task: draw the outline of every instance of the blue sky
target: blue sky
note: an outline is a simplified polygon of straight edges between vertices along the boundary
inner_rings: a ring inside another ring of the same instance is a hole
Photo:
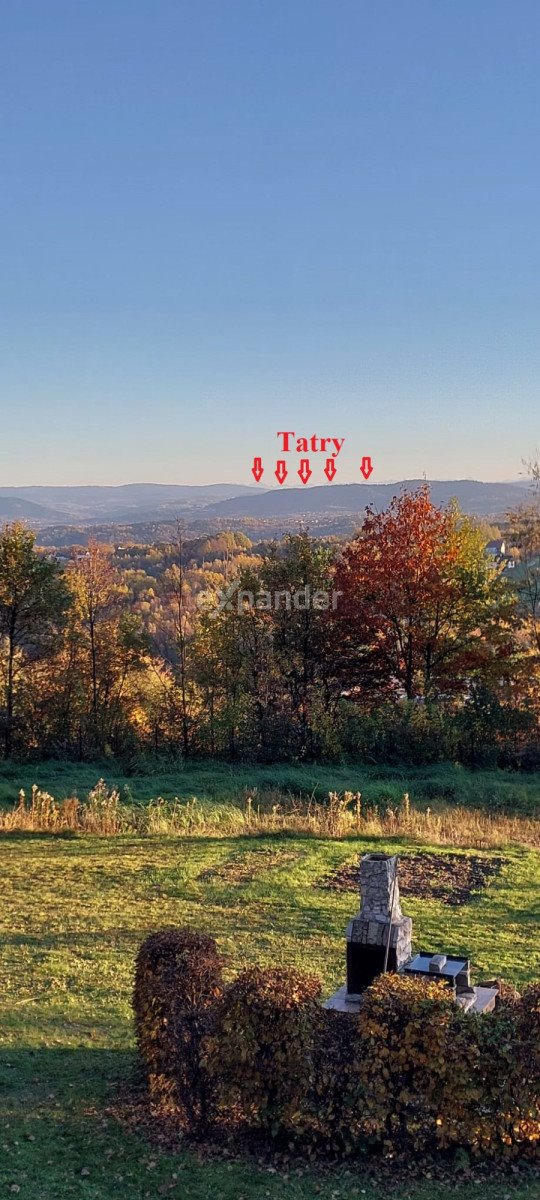
[[[3,5],[0,37],[1,125],[0,254],[0,484],[249,481],[252,456],[260,453],[270,473],[276,457],[276,431],[346,437],[336,482],[359,478],[359,458],[372,454],[375,480],[417,477],[515,478],[538,443],[540,241],[540,7],[534,2],[401,0],[102,0],[21,0]],[[320,462],[313,482],[324,482]]]

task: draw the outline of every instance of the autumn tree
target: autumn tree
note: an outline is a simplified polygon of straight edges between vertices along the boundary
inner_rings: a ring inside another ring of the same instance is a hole
[[[525,658],[524,670],[514,676],[509,682],[514,698],[516,712],[522,711],[536,714],[536,729],[540,720],[540,465],[537,460],[526,464],[530,478],[530,490],[526,502],[507,514],[507,530],[513,558],[512,579],[518,602],[519,625],[518,634]]]
[[[303,532],[283,539],[229,581],[229,591],[221,594],[200,620],[194,647],[197,683],[204,689],[206,714],[211,723],[213,746],[221,715],[228,727],[228,754],[237,754],[239,734],[264,760],[297,753],[313,755],[320,749],[321,714],[328,713],[339,695],[340,686],[336,674],[333,636],[336,628],[328,618],[333,602],[331,549]]]
[[[193,685],[191,665],[191,650],[196,614],[195,601],[187,576],[185,543],[181,527],[178,523],[175,538],[166,548],[164,554],[164,567],[160,580],[159,594],[160,598],[160,616],[154,636],[155,647],[168,667],[175,692],[174,703],[178,712],[182,753],[187,757],[191,751],[191,743],[193,712]]]
[[[96,726],[98,719],[99,695],[99,668],[98,663],[100,626],[117,609],[121,593],[121,587],[118,574],[111,562],[111,550],[106,546],[90,540],[86,553],[76,555],[71,566],[70,576],[82,627],[87,631],[90,660],[90,668],[92,699],[92,709]]]
[[[411,755],[414,762],[445,752],[471,762],[517,760],[533,749],[540,710],[540,583],[538,563],[540,527],[534,505],[513,522],[516,571],[504,570],[485,553],[486,530],[462,515],[454,504],[440,510],[432,504],[427,487],[397,496],[385,513],[368,510],[362,530],[348,545],[299,533],[254,548],[235,533],[185,543],[180,528],[175,542],[166,545],[115,548],[94,543],[76,550],[64,572],[50,556],[36,551],[33,536],[22,526],[9,526],[0,536],[0,718],[5,754],[22,747],[34,753],[86,756],[105,750],[117,754],[179,752],[259,757],[267,761],[321,755]]]
[[[501,659],[510,649],[509,625],[512,619],[513,599],[510,587],[490,568],[481,531],[452,504],[444,509],[433,506],[427,486],[395,496],[388,509],[379,514],[369,507],[361,533],[345,550],[335,580],[343,593],[338,614],[344,639],[353,649],[357,644],[363,662],[367,656],[378,673],[380,685],[403,693],[409,700],[462,692],[471,676],[480,671],[499,671]]]
[[[0,629],[4,716],[3,725],[5,755],[9,757],[13,748],[17,699],[21,682],[30,666],[51,654],[59,639],[70,601],[68,589],[56,562],[49,557],[37,554],[35,547],[35,535],[21,523],[15,522],[4,527],[0,534]]]
[[[540,497],[508,513],[509,536],[517,553],[517,560],[513,575],[514,583],[518,596],[524,620],[529,632],[531,645],[540,655]]]
[[[128,611],[129,592],[112,560],[111,547],[90,541],[86,552],[75,556],[68,573],[69,584],[74,598],[75,626],[71,632],[77,652],[78,669],[89,682],[90,716],[89,728],[90,740],[94,748],[102,749],[107,738],[118,724],[118,716],[128,681],[143,667],[148,648],[148,640],[138,614]]]

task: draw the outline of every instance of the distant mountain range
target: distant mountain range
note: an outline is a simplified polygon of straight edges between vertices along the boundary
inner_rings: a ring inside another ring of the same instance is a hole
[[[435,504],[445,504],[455,496],[464,512],[496,520],[524,501],[526,485],[521,483],[489,483],[467,480],[434,481],[410,480],[386,484],[358,483],[264,490],[250,486],[230,484],[199,485],[133,484],[114,487],[96,486],[36,486],[0,488],[0,521],[23,519],[38,528],[48,525],[90,526],[107,523],[159,522],[203,516],[206,520],[220,519],[221,527],[228,518],[278,519],[362,514],[367,504],[383,509],[401,488],[413,489],[428,481]]]
[[[232,497],[246,496],[258,492],[258,488],[233,484],[190,485],[146,484],[129,484],[117,486],[52,486],[0,487],[0,520],[24,518],[39,524],[62,521],[69,523],[91,524],[95,522],[114,521],[161,520],[204,508],[212,503]]]
[[[23,520],[40,526],[44,521],[61,520],[65,514],[59,511],[13,495],[0,495],[0,520],[5,521]]]
[[[410,491],[428,482],[435,505],[444,505],[455,497],[465,513],[491,518],[501,517],[511,508],[523,503],[526,495],[525,485],[517,483],[488,483],[468,480],[430,481],[416,479],[387,484],[358,483],[282,489],[260,493],[256,496],[230,498],[205,508],[205,516],[234,517],[276,517],[339,513],[362,513],[368,504],[383,510],[403,487]]]

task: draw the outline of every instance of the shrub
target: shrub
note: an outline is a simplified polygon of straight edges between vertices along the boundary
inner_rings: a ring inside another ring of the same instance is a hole
[[[476,1033],[480,1055],[478,1072],[479,1084],[478,1103],[474,1112],[470,1114],[468,1126],[468,1143],[474,1154],[492,1157],[516,1153],[521,1139],[519,1129],[523,1095],[520,1079],[518,1024],[519,1001],[512,1000],[509,995],[509,1002],[502,1002],[495,1011],[475,1019]]]
[[[244,971],[224,992],[213,1033],[207,1040],[207,1068],[218,1083],[222,1104],[235,1107],[243,1119],[271,1130],[274,1134],[299,1118],[311,1086],[315,1037],[320,1008],[318,1003],[321,987],[319,980],[292,969],[278,968],[261,969],[256,967]]]
[[[224,1118],[229,1126],[250,1125],[273,1135],[285,1133],[335,1156],[363,1153],[370,1147],[396,1157],[462,1147],[478,1157],[536,1155],[540,1147],[540,982],[527,988],[522,997],[506,984],[496,1011],[482,1016],[463,1012],[444,983],[389,974],[380,976],[364,994],[359,1016],[328,1011],[320,1007],[320,981],[295,970],[250,968],[224,989],[219,955],[214,939],[189,929],[166,929],[147,938],[138,954],[134,996],[137,1040],[146,1068],[151,1097],[160,1108],[174,1113],[190,1134],[206,1133],[211,1118]]]
[[[483,1015],[463,1013],[444,984],[387,974],[366,991],[358,1019],[328,1012],[319,1026],[314,1089],[317,1137],[332,1153],[358,1153],[371,1145],[393,1155],[464,1148],[477,1157],[537,1156],[540,1150],[540,983],[529,986],[522,997],[509,984],[502,984],[502,1000],[494,1012]]]
[[[339,1157],[357,1153],[363,1142],[362,1118],[365,1105],[365,1086],[361,1072],[363,1046],[359,1033],[358,1016],[322,1009],[319,1018],[314,1056],[312,1086],[310,1095],[309,1116],[304,1132],[326,1152]]]
[[[521,997],[507,986],[503,993],[502,1001],[495,1013],[483,1017],[479,1024],[479,1039],[482,1069],[482,1097],[475,1131],[476,1135],[474,1147],[484,1154],[513,1156],[524,1151],[535,1153],[540,1147],[540,983],[528,986]]]
[[[475,1022],[457,1006],[448,988],[440,981],[432,982],[390,974],[382,975],[366,992],[359,1017],[359,1033],[363,1043],[359,1071],[365,1094],[363,1121],[365,1136],[391,1152],[430,1150],[463,1140],[466,1132],[466,1113],[478,1097],[478,1085],[475,1076],[479,1053],[474,1034]]]
[[[526,988],[516,1008],[519,1044],[519,1067],[522,1092],[526,1103],[526,1127],[529,1135],[535,1139],[537,1147],[540,1151],[540,982],[535,982]]]
[[[518,1026],[522,1051],[527,1069],[527,1076],[540,1092],[540,982],[535,982],[525,988],[518,1005]]]
[[[194,1133],[203,1131],[211,1114],[211,1084],[203,1063],[201,1052],[202,1040],[209,1030],[216,1003],[222,992],[222,962],[213,938],[188,928],[169,928],[151,934],[141,946],[137,958],[133,1001],[137,1042],[146,1070],[150,1095],[160,1106],[173,1108],[187,1129]]]

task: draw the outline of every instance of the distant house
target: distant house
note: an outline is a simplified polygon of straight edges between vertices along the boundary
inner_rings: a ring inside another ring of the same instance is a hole
[[[485,550],[487,555],[492,561],[491,565],[502,574],[515,568],[515,559],[506,553],[506,543],[504,539],[496,539],[487,543]]]
[[[505,557],[506,551],[506,545],[505,540],[491,540],[486,546],[486,553],[498,559]]]

